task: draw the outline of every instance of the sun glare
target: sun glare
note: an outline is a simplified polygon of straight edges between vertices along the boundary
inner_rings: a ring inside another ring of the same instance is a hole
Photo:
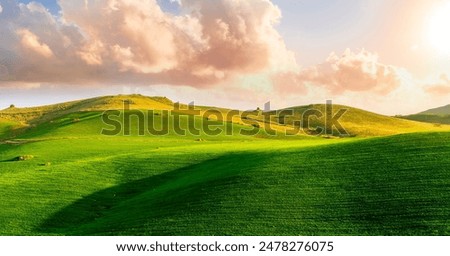
[[[430,20],[429,27],[429,40],[432,45],[439,53],[443,54],[450,55],[450,2],[441,8],[435,11]]]

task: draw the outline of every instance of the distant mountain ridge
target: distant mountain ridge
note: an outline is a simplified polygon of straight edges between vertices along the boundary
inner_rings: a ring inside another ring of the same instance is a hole
[[[409,120],[421,122],[432,123],[436,125],[445,124],[450,124],[450,104],[445,106],[444,106],[427,110],[416,114],[406,116],[402,116],[401,118]]]
[[[426,115],[450,115],[450,104],[445,106],[444,106],[427,110],[419,113],[417,114]]]

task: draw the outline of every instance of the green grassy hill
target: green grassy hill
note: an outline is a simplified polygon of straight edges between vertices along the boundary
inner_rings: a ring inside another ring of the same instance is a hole
[[[14,136],[14,131],[16,131],[23,127],[23,126],[21,123],[14,121],[0,118],[0,138],[4,138]]]
[[[450,115],[450,105],[446,105],[446,106],[436,108],[424,111],[418,114],[429,115]]]
[[[17,126],[8,126],[10,128],[3,128],[3,135],[10,134],[17,136],[27,130],[32,130],[40,132],[47,129],[51,130],[56,126],[73,122],[78,122],[80,118],[93,117],[94,112],[99,117],[104,110],[122,110],[125,102],[129,103],[130,110],[154,110],[159,113],[163,110],[174,110],[174,102],[164,97],[150,97],[139,95],[120,95],[118,96],[108,96],[76,101],[46,106],[25,108],[9,108],[0,111],[0,125],[6,126],[6,121],[22,124]],[[325,128],[325,105],[317,104],[291,108],[265,113],[258,111],[250,112],[244,121],[239,115],[226,118],[231,109],[200,106],[196,108],[203,114],[209,110],[213,110],[222,114],[224,118],[223,120],[216,120],[220,123],[226,122],[234,126],[245,126],[250,127],[257,124],[263,131],[270,122],[271,129],[283,134],[296,130],[296,121],[302,121],[301,128],[297,134],[302,135],[317,135],[317,127]],[[404,133],[449,130],[450,126],[438,127],[434,125],[411,121],[400,118],[385,116],[346,106],[338,105],[333,105],[333,115],[343,109],[347,110],[339,121],[350,136],[358,136],[363,137],[391,135]],[[303,115],[307,111],[319,111],[324,115],[319,118],[313,116],[309,118],[311,129],[305,126]],[[286,115],[286,110],[292,110],[293,115]],[[187,105],[181,104],[181,109],[188,109]],[[270,118],[264,118],[266,114],[270,114]],[[215,119],[215,115],[211,115],[211,119]],[[235,111],[242,114],[244,111]],[[94,132],[99,133],[98,129]]]
[[[22,122],[32,124],[45,122],[71,113],[84,112],[100,111],[118,109],[123,109],[125,101],[128,102],[131,110],[136,109],[145,109],[164,110],[173,109],[173,102],[164,97],[150,97],[139,95],[119,95],[117,96],[107,96],[88,99],[57,104],[37,107],[31,107],[23,108],[11,107],[0,111],[0,118],[6,119],[18,122]]]
[[[446,125],[450,124],[450,105],[432,109],[417,114],[405,116],[400,117],[404,119],[434,124],[435,126],[439,126],[443,124]]]
[[[390,117],[347,106],[337,105],[333,105],[333,116],[337,113],[342,110],[346,111],[339,120],[340,123],[350,136],[360,136],[364,137],[392,135],[404,133],[431,131],[442,131],[448,129],[448,127],[437,127],[430,124],[426,124],[418,122],[406,120],[394,117]],[[283,120],[285,124],[292,125],[295,120],[301,120],[304,113],[311,110],[323,113],[323,117],[310,116],[309,121],[313,129],[309,131],[312,135],[316,133],[315,127],[325,128],[325,122],[326,105],[318,104],[305,106],[295,107],[284,109],[287,110],[292,110],[294,114],[293,118],[290,114],[285,117],[278,115],[271,120],[276,121]],[[333,133],[337,133],[336,128]]]
[[[416,115],[412,115],[401,117],[408,120],[411,120],[421,122],[430,123],[435,124],[433,125],[437,127],[440,126],[442,124],[449,125],[450,123],[450,115],[442,115],[424,114],[414,114]]]
[[[168,139],[145,139],[120,137],[113,139],[67,139],[39,141],[21,145],[0,145],[0,185],[2,196],[0,218],[0,234],[5,235],[446,235],[450,234],[448,222],[450,207],[450,160],[450,133],[401,135],[393,137],[359,140],[336,140],[288,141],[276,140],[199,142]],[[30,161],[12,161],[17,155],[35,155]]]
[[[316,136],[268,137],[261,132],[253,136],[220,134],[212,137],[203,132],[181,136],[171,132],[164,136],[137,136],[138,120],[132,119],[130,136],[106,136],[99,133],[104,126],[99,105],[78,101],[76,111],[58,112],[41,109],[45,114],[22,123],[4,120],[0,122],[0,188],[0,235],[450,235],[449,215],[450,211],[450,132],[426,132],[371,138],[324,139]],[[403,129],[395,132],[423,131],[432,126],[378,115],[351,108],[343,122],[354,125],[352,132],[373,127],[372,133],[378,136],[389,127]],[[163,102],[142,100],[160,107],[151,117],[159,122],[169,118],[160,111],[171,104],[161,97]],[[234,131],[249,127],[234,120],[230,122],[212,121]],[[8,139],[13,131],[22,131],[12,139]],[[179,125],[186,127],[188,121],[183,118]],[[203,120],[197,117],[194,124],[200,125]],[[390,120],[386,125],[377,122]],[[117,104],[131,96],[124,96]],[[262,123],[259,115],[254,120]],[[434,129],[445,131],[445,126]],[[175,124],[168,119],[170,127]],[[297,108],[298,113],[304,110]]]

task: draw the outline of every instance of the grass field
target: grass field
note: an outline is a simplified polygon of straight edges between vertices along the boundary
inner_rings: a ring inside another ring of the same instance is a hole
[[[298,135],[287,138],[283,136],[268,137],[260,133],[254,136],[237,135],[229,136],[222,134],[212,137],[205,134],[181,136],[171,133],[165,136],[136,136],[136,121],[132,121],[132,136],[100,136],[102,125],[100,108],[91,105],[92,109],[67,113],[49,112],[31,117],[33,124],[26,129],[21,128],[14,138],[8,138],[17,122],[12,120],[0,122],[0,192],[0,235],[450,235],[450,133],[446,125],[427,130],[419,123],[413,133],[372,137],[367,135],[341,139],[325,139],[315,136]],[[232,129],[242,128],[240,123],[224,123]],[[16,161],[19,156],[34,156],[26,161]],[[384,132],[390,124],[379,125]],[[390,128],[395,129],[396,119],[388,119],[395,124]],[[154,115],[158,119],[165,119],[163,115]],[[372,133],[380,135],[375,126]],[[417,123],[405,121],[409,126]]]

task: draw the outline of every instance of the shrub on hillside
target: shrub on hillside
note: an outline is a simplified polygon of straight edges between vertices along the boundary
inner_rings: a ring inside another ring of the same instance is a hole
[[[16,161],[25,161],[33,159],[35,157],[32,155],[24,155],[16,157]]]

